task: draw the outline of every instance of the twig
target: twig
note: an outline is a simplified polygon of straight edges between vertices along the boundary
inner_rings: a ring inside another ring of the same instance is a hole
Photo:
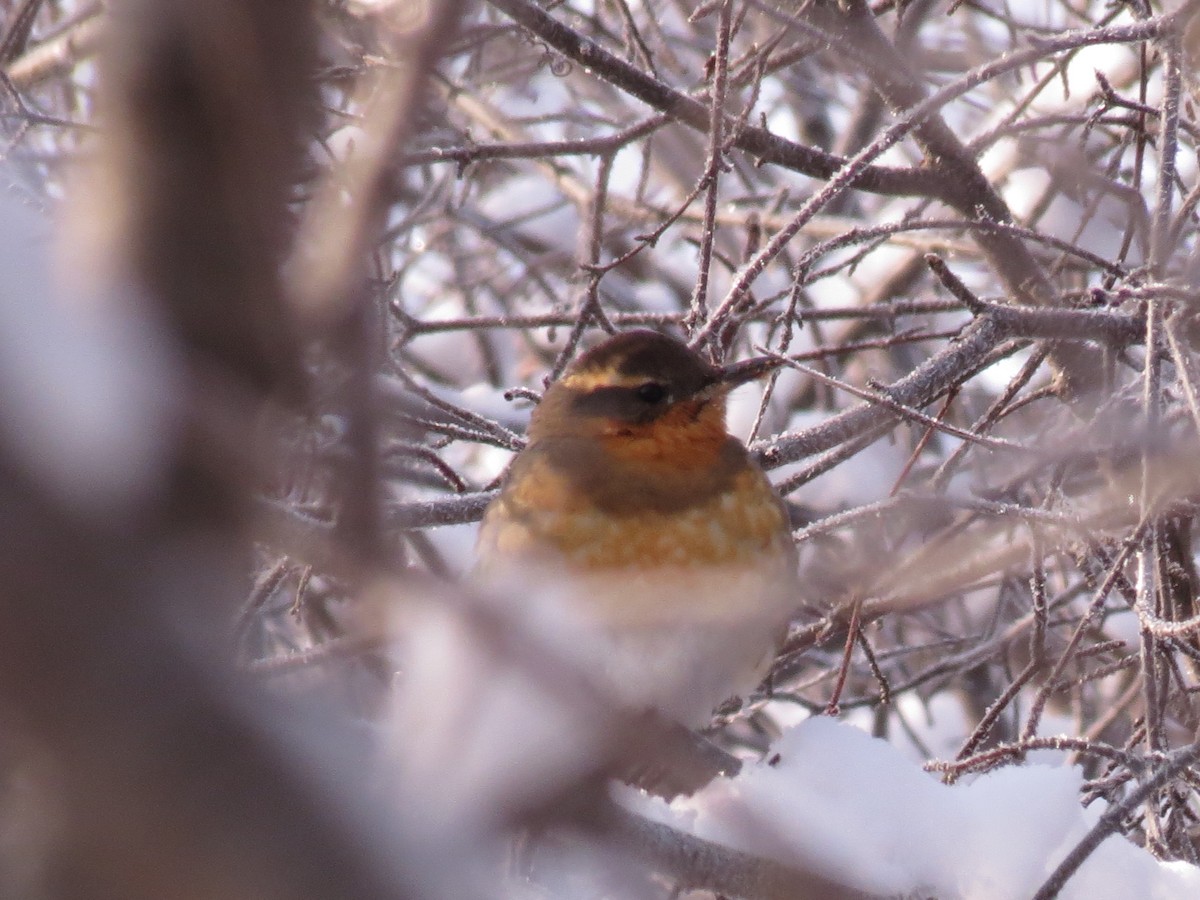
[[[1025,448],[1006,440],[991,438],[967,431],[906,406],[884,394],[859,388],[826,375],[791,358],[778,356],[767,352],[767,355],[778,360],[780,364],[803,372],[809,376],[872,403],[892,411],[902,418],[923,424],[930,428],[992,450],[1024,451]]]
[[[732,849],[679,831],[666,825],[652,822],[615,807],[607,813],[606,820],[614,838],[629,851],[662,868],[685,889],[706,889],[723,895],[753,900],[878,900],[877,896],[848,887],[818,873],[816,867],[800,868],[797,864],[787,865]]]
[[[1176,776],[1196,763],[1200,756],[1200,744],[1194,744],[1172,754],[1167,763],[1161,766],[1155,774],[1130,793],[1120,802],[1110,806],[1081,842],[1072,849],[1034,896],[1033,900],[1051,900],[1059,894],[1068,881],[1101,843],[1111,835],[1120,831],[1125,817]]]
[[[1164,56],[1163,75],[1165,88],[1162,102],[1159,144],[1159,175],[1151,231],[1151,246],[1150,266],[1155,275],[1162,278],[1173,249],[1169,244],[1171,229],[1171,210],[1177,172],[1178,135],[1182,77],[1181,68],[1183,51],[1181,32],[1172,30],[1163,35],[1158,43]]]
[[[721,0],[717,29],[717,45],[714,51],[708,153],[701,182],[706,192],[696,282],[690,306],[688,323],[702,323],[707,316],[707,295],[716,230],[716,214],[723,163],[724,126],[732,11],[732,0]]]

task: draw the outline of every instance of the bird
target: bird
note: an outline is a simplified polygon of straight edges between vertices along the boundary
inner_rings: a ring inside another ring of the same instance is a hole
[[[545,628],[564,630],[574,658],[598,688],[623,708],[651,711],[691,729],[710,724],[714,711],[757,687],[768,670],[796,605],[797,563],[787,509],[771,482],[726,424],[726,398],[734,388],[767,373],[777,363],[762,357],[726,366],[712,364],[675,337],[649,330],[632,330],[611,337],[579,356],[546,390],[531,416],[526,444],[510,464],[499,492],[484,513],[476,545],[476,576],[535,608]]]

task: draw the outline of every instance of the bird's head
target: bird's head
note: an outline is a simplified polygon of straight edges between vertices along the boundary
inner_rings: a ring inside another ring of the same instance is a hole
[[[725,398],[733,387],[763,375],[775,365],[771,360],[756,359],[726,367],[715,366],[674,338],[647,330],[637,330],[614,336],[580,356],[547,391],[533,415],[529,431],[531,443],[553,437],[578,437],[596,439],[612,454],[630,459],[668,456],[675,452],[692,454],[710,449],[716,453],[726,440]]]

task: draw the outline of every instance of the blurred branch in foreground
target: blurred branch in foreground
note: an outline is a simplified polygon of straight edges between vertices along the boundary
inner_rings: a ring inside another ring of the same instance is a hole
[[[300,347],[278,274],[290,233],[285,203],[300,175],[314,111],[315,32],[310,4],[129,2],[112,4],[101,65],[100,125],[69,210],[69,293],[84,311],[73,313],[29,259],[8,262],[31,277],[6,280],[4,348],[3,533],[0,537],[0,688],[15,767],[49,757],[40,788],[57,816],[32,868],[42,883],[8,885],[13,895],[79,897],[405,897],[392,831],[368,827],[366,784],[345,775],[365,750],[347,740],[331,751],[314,741],[316,721],[341,721],[332,710],[286,707],[234,672],[225,632],[249,564],[250,491],[270,457],[255,420],[267,402],[301,397]],[[29,243],[35,222],[13,210],[6,242]],[[32,409],[22,393],[28,383],[58,387]]]

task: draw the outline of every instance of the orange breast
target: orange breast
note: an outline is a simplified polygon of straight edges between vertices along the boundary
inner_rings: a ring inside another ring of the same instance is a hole
[[[783,509],[764,475],[750,466],[734,475],[727,489],[696,504],[673,510],[641,510],[631,515],[617,515],[592,505],[565,474],[544,463],[532,467],[509,485],[485,515],[479,546],[481,564],[486,567],[490,560],[523,558],[560,562],[571,570],[646,568],[677,565],[722,566],[756,561],[764,555],[783,557],[791,553],[789,528]]]

